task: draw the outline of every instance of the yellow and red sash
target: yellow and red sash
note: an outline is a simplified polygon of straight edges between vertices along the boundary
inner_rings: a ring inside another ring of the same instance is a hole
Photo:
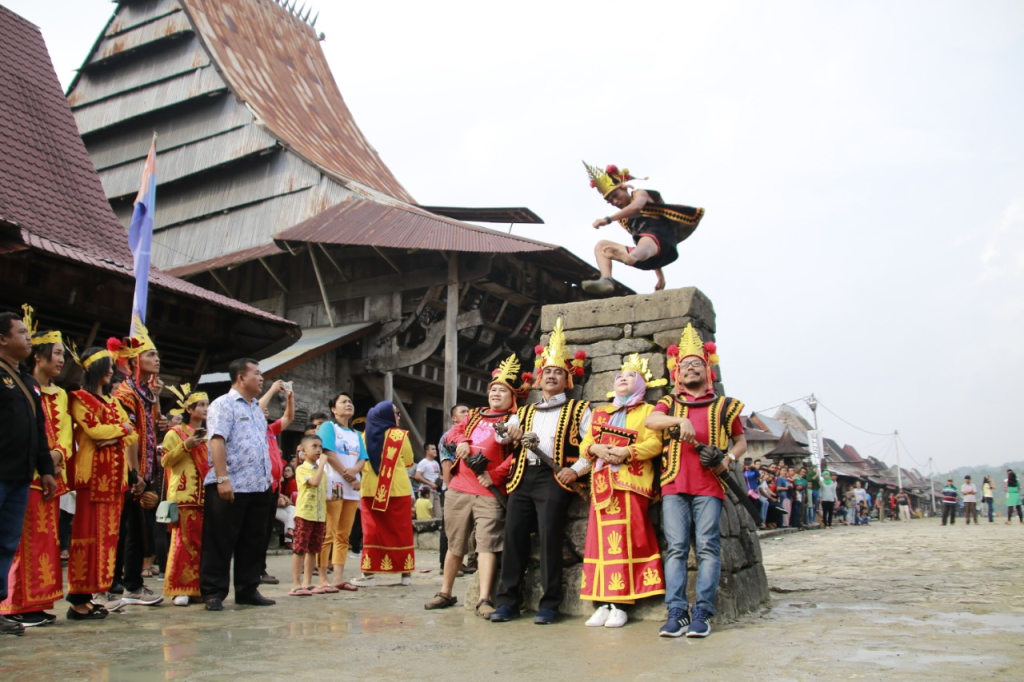
[[[391,489],[396,467],[400,465],[399,460],[407,435],[405,431],[393,428],[389,430],[382,449],[377,491],[373,499],[372,510],[381,512],[386,511],[390,499]]]
[[[611,417],[610,413],[600,410],[593,414],[591,428],[595,436],[595,443],[603,445],[618,447],[628,447],[636,442],[637,432],[632,430],[613,426],[608,423]],[[591,489],[594,508],[600,510],[605,509],[611,502],[613,491],[612,480],[616,473],[606,464],[599,469],[593,472]]]

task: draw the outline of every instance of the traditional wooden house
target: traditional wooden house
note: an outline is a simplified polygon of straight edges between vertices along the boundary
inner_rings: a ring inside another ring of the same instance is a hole
[[[16,310],[26,301],[35,307],[41,326],[60,329],[82,349],[128,333],[134,288],[133,261],[124,228],[114,215],[76,126],[38,27],[0,6],[0,39],[6,57],[0,61],[0,148],[3,153],[0,175],[0,305],[5,310]],[[290,345],[301,335],[297,324],[153,269],[151,275],[147,323],[160,348],[165,382],[193,381],[206,370],[223,368],[238,355],[265,357]],[[65,372],[73,371],[73,363],[68,362]]]
[[[267,376],[295,379],[299,415],[326,409],[327,397],[340,388],[356,394],[357,410],[386,397],[397,401],[417,447],[437,439],[446,423],[448,409],[457,399],[481,404],[491,368],[504,355],[517,352],[527,365],[538,337],[540,306],[580,299],[579,282],[599,273],[564,248],[463,222],[540,222],[529,209],[486,209],[420,206],[390,171],[356,125],[323,54],[315,19],[274,0],[121,0],[66,95],[113,208],[127,224],[136,182],[153,130],[157,132],[159,195],[152,260],[173,273],[302,324],[304,342],[264,363]]]

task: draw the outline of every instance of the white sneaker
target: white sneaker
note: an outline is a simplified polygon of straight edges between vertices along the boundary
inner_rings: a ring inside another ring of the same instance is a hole
[[[399,585],[407,587],[412,585],[411,576],[402,575]]]
[[[611,615],[612,607],[609,605],[604,605],[597,608],[589,619],[585,623],[586,626],[591,627],[601,627],[605,625]]]
[[[353,585],[360,587],[376,587],[376,579],[375,575],[367,576],[364,574],[349,581]]]
[[[607,628],[616,628],[623,627],[626,623],[628,618],[627,613],[623,610],[611,605],[609,614],[603,626]]]
[[[189,597],[186,595],[181,595],[174,597],[173,602],[174,606],[180,606],[185,607],[189,605]]]

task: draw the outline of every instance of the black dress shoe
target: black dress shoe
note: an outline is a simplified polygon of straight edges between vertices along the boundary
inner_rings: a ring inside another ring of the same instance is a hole
[[[85,614],[81,614],[73,608],[69,607],[66,617],[69,621],[92,620],[97,620],[106,618],[108,614],[108,611],[102,607],[98,608],[90,608],[89,612]]]
[[[280,583],[279,579],[266,573],[263,573],[260,578],[260,583],[265,584],[276,585]]]
[[[267,606],[276,604],[275,600],[267,598],[262,595],[256,590],[252,593],[244,596],[236,595],[235,602],[238,605]]]
[[[223,611],[223,600],[219,598],[213,597],[205,600],[205,609],[208,611]]]
[[[548,608],[540,608],[534,618],[534,623],[540,625],[554,624],[558,617],[558,613],[556,610]]]

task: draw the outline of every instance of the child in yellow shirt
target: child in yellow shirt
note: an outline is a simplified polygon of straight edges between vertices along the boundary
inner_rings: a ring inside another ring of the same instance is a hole
[[[299,447],[303,462],[296,470],[297,494],[295,509],[295,525],[293,541],[293,560],[292,564],[293,588],[288,596],[306,596],[325,593],[323,588],[311,589],[312,575],[326,535],[326,512],[327,478],[323,475],[328,456],[323,452],[320,438],[313,433],[303,437]]]
[[[415,516],[416,520],[433,520],[433,504],[430,498],[430,490],[424,487],[420,491],[419,496],[414,505],[415,511]]]

